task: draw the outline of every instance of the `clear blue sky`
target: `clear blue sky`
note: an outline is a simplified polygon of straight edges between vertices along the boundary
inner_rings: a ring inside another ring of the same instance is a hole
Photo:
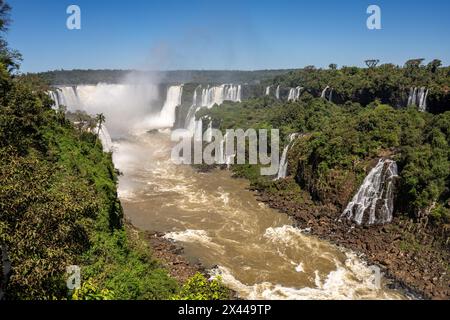
[[[325,66],[333,62],[339,65],[361,65],[364,59],[373,57],[385,62],[400,64],[410,58],[442,59],[447,66],[450,62],[450,18],[450,0],[382,0],[348,0],[344,1],[330,0],[313,1],[291,0],[107,0],[8,0],[12,8],[13,24],[8,35],[10,46],[20,51],[24,57],[22,71],[41,71],[57,69],[87,68],[154,69],[243,69],[290,68],[308,65]],[[371,4],[380,5],[382,12],[382,30],[371,31],[366,28],[366,9]],[[82,29],[75,31],[66,29],[66,8],[71,4],[78,4],[82,11]]]

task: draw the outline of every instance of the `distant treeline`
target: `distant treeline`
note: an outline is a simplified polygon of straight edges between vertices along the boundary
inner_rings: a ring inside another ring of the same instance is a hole
[[[318,69],[313,66],[306,67],[302,69],[291,71],[275,77],[272,81],[264,81],[263,85],[281,86],[281,96],[287,95],[286,88],[294,88],[300,86],[304,88],[303,92],[308,91],[314,96],[320,96],[323,89],[328,87],[333,91],[332,101],[341,105],[347,101],[357,102],[366,105],[377,100],[397,108],[405,107],[412,88],[424,88],[428,90],[427,101],[427,110],[434,113],[438,113],[450,110],[450,67],[442,66],[442,62],[436,59],[424,65],[422,58],[406,61],[405,66],[399,66],[392,64],[385,64],[368,68],[348,67],[337,68],[336,64],[330,64],[329,69]]]
[[[87,84],[110,83],[121,83],[124,81],[143,81],[147,79],[156,79],[159,83],[169,83],[167,84],[178,83],[219,84],[228,83],[251,84],[257,84],[262,81],[272,79],[277,76],[285,74],[295,69],[288,69],[284,70],[270,70],[248,71],[218,70],[191,70],[169,71],[147,71],[125,70],[61,70],[38,73],[38,75],[47,83],[51,85],[72,85]]]

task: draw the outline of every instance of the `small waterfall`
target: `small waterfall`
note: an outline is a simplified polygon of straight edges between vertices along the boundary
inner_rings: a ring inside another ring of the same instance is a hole
[[[100,129],[97,127],[99,139],[100,139],[103,149],[104,152],[108,153],[113,151],[113,145],[111,137],[107,129],[107,128],[103,123],[100,128]]]
[[[275,95],[277,100],[281,99],[280,98],[280,85],[278,85],[276,91]]]
[[[297,87],[295,88],[291,88],[289,92],[288,101],[298,101],[300,97],[301,90],[304,88],[300,87]]]
[[[55,89],[57,90],[55,91],[52,90],[48,91],[49,98],[50,97],[54,103],[54,106],[52,107],[54,110],[58,110],[60,106],[59,97],[59,95],[57,91],[59,89]]]
[[[228,137],[229,133],[227,132],[223,138],[220,144],[219,149],[216,154],[215,160],[217,164],[223,164],[227,165],[227,168],[231,168],[229,167],[234,163],[234,159],[237,155],[235,153],[231,154],[228,154],[227,151],[228,151],[226,147],[228,142]]]
[[[282,179],[286,178],[287,174],[288,164],[288,154],[289,150],[292,146],[294,144],[295,140],[299,135],[298,133],[294,133],[289,136],[289,142],[284,149],[280,161],[277,178],[276,180]]]
[[[182,97],[183,85],[178,86],[171,86],[168,88],[166,100],[162,109],[160,113],[160,118],[164,126],[172,128],[174,126],[176,118],[176,108],[181,105]]]
[[[322,99],[326,99],[330,102],[332,102],[333,93],[333,89],[328,86],[327,85],[323,91],[322,90],[321,97]],[[326,95],[329,90],[328,98],[327,96],[328,95]]]
[[[324,98],[322,99],[326,98],[326,93],[329,88],[329,86],[326,86],[324,90],[323,90],[321,94],[321,98]]]
[[[376,167],[372,169],[365,179],[357,193],[344,211],[342,216],[357,223],[358,225],[365,224],[370,225],[387,223],[392,222],[394,206],[394,179],[399,176],[396,162],[388,159],[380,159]]]
[[[195,133],[195,115],[198,110],[199,110],[198,103],[198,90],[202,88],[199,85],[194,91],[192,104],[189,110],[185,120],[185,128],[189,130],[192,135]]]
[[[211,141],[212,143],[213,136],[212,132],[213,128],[212,125],[212,121],[209,117],[208,119],[209,121],[207,131],[206,130],[207,135],[206,142],[210,143]]]
[[[416,105],[420,111],[425,112],[427,111],[427,99],[429,91],[429,90],[424,87],[419,88],[415,87],[410,89],[407,106],[409,106]]]
[[[266,87],[265,94],[266,96],[270,96],[270,94],[271,86],[267,86],[269,87]]]
[[[203,120],[201,117],[199,120],[195,121],[194,137],[195,141],[202,141],[203,139]]]

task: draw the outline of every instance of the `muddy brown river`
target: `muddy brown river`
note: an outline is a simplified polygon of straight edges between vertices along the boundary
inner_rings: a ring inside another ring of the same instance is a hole
[[[376,273],[355,254],[337,247],[310,235],[305,231],[294,228],[289,217],[258,202],[245,180],[233,179],[228,171],[218,170],[208,173],[197,173],[189,166],[173,164],[170,159],[171,145],[169,132],[151,133],[115,142],[113,158],[116,166],[123,174],[120,178],[119,193],[126,215],[137,228],[144,230],[164,232],[167,238],[180,243],[185,249],[185,255],[190,259],[199,261],[211,270],[211,276],[220,275],[227,286],[234,290],[244,299],[402,299],[406,297],[400,292],[388,289],[384,280],[377,286]]]

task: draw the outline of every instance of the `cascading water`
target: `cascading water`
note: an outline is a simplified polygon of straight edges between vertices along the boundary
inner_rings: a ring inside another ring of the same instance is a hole
[[[174,126],[176,118],[176,108],[181,105],[183,88],[183,84],[179,86],[170,86],[167,91],[167,97],[163,107],[160,113],[160,123],[159,123],[161,127],[171,128]]]
[[[158,110],[152,110],[152,106],[158,97],[158,87],[151,84],[100,84],[96,85],[63,86],[55,87],[49,94],[51,98],[55,101],[55,108],[61,106],[65,106],[68,112],[83,111],[92,116],[101,113],[105,115],[107,125],[103,124],[99,134],[99,138],[102,142],[103,147],[105,151],[110,152],[112,147],[111,136],[118,138],[123,136],[132,130],[133,126],[151,113],[156,113]]]
[[[185,128],[189,130],[192,135],[194,135],[196,140],[201,140],[203,128],[203,119],[195,120],[195,114],[202,108],[211,108],[215,105],[221,105],[224,101],[241,102],[242,85],[224,84],[219,86],[207,87],[202,89],[200,86],[195,89],[193,103],[188,112],[185,122]],[[198,103],[198,90],[201,90],[200,106]]]
[[[289,101],[295,101],[299,100],[302,88],[303,87],[297,87],[295,88],[291,88],[289,92],[288,102]]]
[[[410,89],[407,106],[409,106],[416,105],[420,111],[425,112],[427,109],[427,99],[429,91],[429,90],[424,87],[419,88],[415,87]]]
[[[357,193],[344,211],[342,216],[357,223],[359,225],[363,224],[367,225],[382,224],[391,222],[393,217],[394,203],[394,179],[399,176],[396,162],[388,159],[380,159],[376,167],[372,169],[365,179]]]
[[[196,125],[195,120],[195,115],[198,110],[199,110],[198,103],[198,90],[202,88],[199,85],[194,91],[192,104],[189,110],[185,120],[185,128],[188,129],[192,136],[195,132],[195,129]]]
[[[98,136],[101,142],[103,149],[103,151],[107,153],[113,151],[113,143],[110,135],[106,126],[102,124],[100,128],[97,127],[98,132]]]
[[[265,91],[265,95],[268,96],[270,95],[271,86],[267,86]]]
[[[216,104],[221,105],[224,101],[241,102],[242,85],[224,84],[219,86],[208,87],[202,90],[202,107],[206,107],[210,108]]]
[[[331,87],[327,86],[326,86],[324,90],[323,90],[321,94],[321,98],[324,98],[322,99],[326,98],[326,94],[327,90]]]
[[[54,103],[53,109],[56,110],[58,110],[60,106],[59,99],[59,94],[57,92],[58,89],[55,89],[55,91],[51,90],[47,92]]]
[[[328,86],[327,85],[323,91],[322,90],[321,97],[322,99],[326,99],[330,102],[332,102],[333,90],[333,89]],[[326,95],[329,90],[328,98],[327,96],[328,95]]]
[[[281,99],[280,98],[280,85],[278,85],[276,91],[275,95],[277,100]]]
[[[284,149],[280,161],[277,178],[276,180],[282,179],[286,178],[287,174],[288,162],[288,154],[289,150],[292,146],[294,144],[295,140],[299,135],[298,133],[294,133],[289,136],[289,142]]]
[[[96,85],[85,85],[58,87],[54,91],[59,105],[65,106],[69,112],[74,112],[78,110],[83,111],[92,116],[101,113],[105,114],[106,124],[113,138],[118,138],[127,134],[137,128],[143,131],[147,129],[144,123],[147,117],[152,114],[157,115],[160,110],[154,110],[153,107],[159,99],[159,91],[158,86],[151,84],[100,84]]]

